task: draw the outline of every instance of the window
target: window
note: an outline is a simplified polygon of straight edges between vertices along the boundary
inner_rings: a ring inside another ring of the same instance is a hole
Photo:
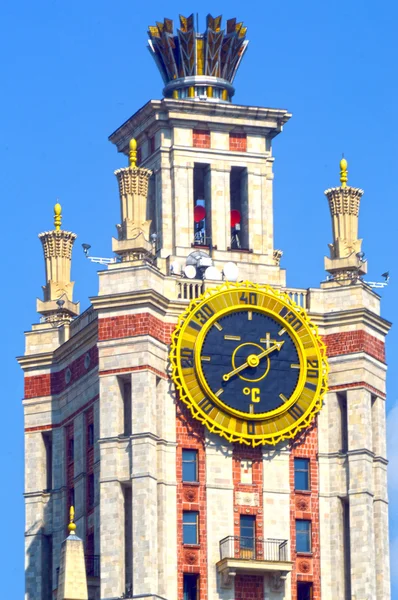
[[[198,589],[199,587],[198,582],[199,576],[196,574],[184,574],[183,579],[183,600],[198,600]]]
[[[68,441],[67,448],[67,452],[68,462],[70,463],[74,461],[74,438],[69,438]]]
[[[248,216],[248,177],[247,168],[237,167],[232,167],[230,174],[230,191],[231,243],[230,245],[231,249],[248,249],[249,245]]]
[[[347,394],[343,392],[337,394],[337,397],[340,414],[340,449],[342,453],[346,453],[348,450],[348,424],[347,401]]]
[[[304,552],[308,553],[311,552],[311,522],[308,520],[296,520],[296,552]]]
[[[88,447],[90,447],[91,448],[94,444],[94,424],[92,423],[90,423],[87,428],[87,439]]]
[[[313,596],[312,594],[313,588],[312,583],[302,582],[298,582],[297,585],[297,600],[312,600]]]
[[[95,482],[94,475],[95,474],[91,473],[88,476],[88,485],[87,489],[88,497],[88,507],[89,509],[93,508],[95,500]]]
[[[198,482],[198,465],[197,456],[198,454],[196,450],[182,449],[182,480],[185,482]]]
[[[309,466],[309,459],[299,458],[294,458],[294,472],[295,490],[306,491],[310,491]]]
[[[209,165],[204,163],[194,163],[193,178],[194,206],[193,210],[194,220],[194,245],[209,245],[211,238],[211,193],[210,170]]]
[[[52,488],[52,432],[46,432],[42,434],[45,452],[45,480],[44,482],[45,486],[44,490],[50,491]]]
[[[240,515],[240,538],[241,536],[240,545],[241,549],[254,550],[255,526],[255,516],[249,515]]]
[[[198,519],[199,513],[195,511],[183,511],[183,544],[198,544]]]
[[[73,487],[69,489],[69,507],[73,506],[74,508],[75,506],[75,492],[74,487]],[[68,515],[69,517],[69,512]]]

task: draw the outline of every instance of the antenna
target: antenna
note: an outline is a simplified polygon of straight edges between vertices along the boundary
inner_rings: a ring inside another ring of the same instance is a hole
[[[103,265],[107,265],[112,264],[118,262],[118,258],[116,257],[110,258],[89,256],[89,251],[92,245],[85,243],[82,244],[83,251],[87,259],[91,261],[93,263],[97,263]]]
[[[383,288],[387,286],[390,278],[389,271],[387,271],[380,276],[383,277],[385,281],[383,282],[372,282],[364,281],[365,284],[372,288]]]

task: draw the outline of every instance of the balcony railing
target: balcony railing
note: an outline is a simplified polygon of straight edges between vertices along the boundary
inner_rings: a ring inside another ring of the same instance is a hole
[[[220,560],[226,559],[257,560],[272,562],[284,562],[288,560],[287,555],[287,540],[271,539],[255,538],[235,536],[228,536],[220,541]]]
[[[87,577],[99,577],[100,575],[100,555],[89,555],[85,554],[85,559],[86,571]]]

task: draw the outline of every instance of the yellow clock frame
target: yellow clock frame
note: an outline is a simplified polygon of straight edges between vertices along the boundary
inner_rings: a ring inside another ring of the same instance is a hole
[[[180,398],[188,407],[193,417],[206,425],[210,432],[216,433],[230,441],[253,446],[264,445],[275,445],[281,441],[294,438],[300,431],[308,427],[322,406],[324,396],[327,391],[327,377],[329,369],[326,354],[326,348],[320,337],[316,326],[311,322],[305,309],[298,306],[287,293],[268,286],[247,282],[235,283],[227,282],[222,285],[208,290],[198,298],[192,301],[180,317],[172,336],[170,355],[172,370],[171,376]],[[201,362],[201,349],[208,330],[221,316],[243,310],[253,310],[270,316],[287,330],[297,349],[300,365],[298,381],[293,393],[282,406],[265,413],[252,414],[241,412],[225,404],[209,387],[203,374]],[[188,349],[193,359],[188,366],[183,354]],[[254,292],[257,303],[250,303]],[[242,302],[241,297],[246,297],[246,302]]]

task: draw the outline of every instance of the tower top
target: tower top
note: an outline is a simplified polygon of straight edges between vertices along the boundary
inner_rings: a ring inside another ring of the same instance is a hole
[[[220,102],[230,102],[235,92],[233,81],[248,44],[246,37],[247,28],[243,26],[243,22],[237,23],[236,18],[229,19],[226,24],[226,29],[221,29],[222,19],[221,15],[215,18],[210,15],[206,17],[206,33],[200,33],[195,30],[194,15],[188,17],[180,16],[180,29],[174,34],[174,25],[172,20],[165,18],[163,23],[157,22],[155,26],[149,26],[149,49],[159,69],[165,84],[164,95],[176,99],[193,99]]]
[[[347,187],[348,175],[348,169],[347,171],[348,165],[346,158],[345,160],[344,155],[340,161],[340,177],[341,187],[343,188]]]

